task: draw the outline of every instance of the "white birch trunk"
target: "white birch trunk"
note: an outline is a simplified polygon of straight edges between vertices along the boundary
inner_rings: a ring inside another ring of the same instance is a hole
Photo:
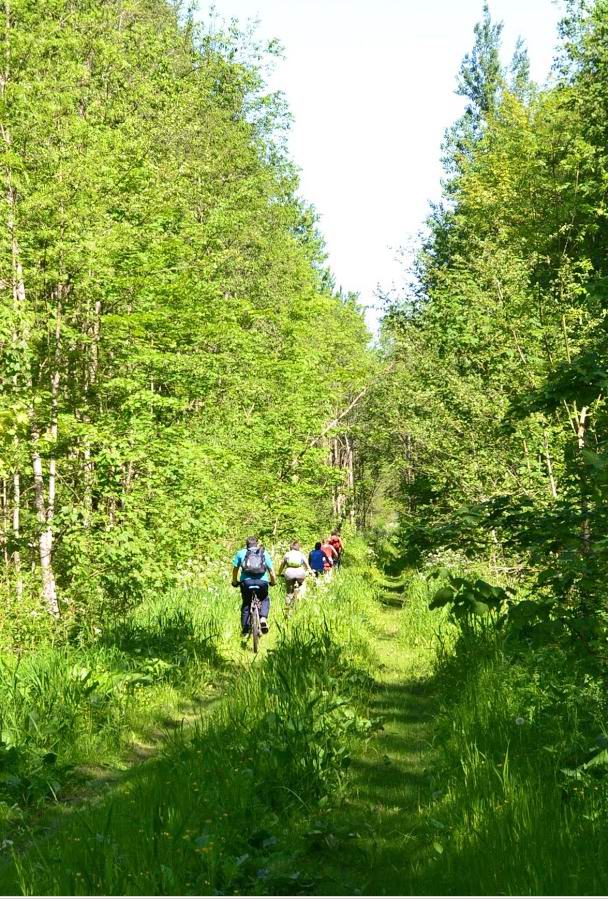
[[[99,354],[99,345],[101,321],[101,301],[97,300],[94,307],[89,358],[89,363],[86,369],[85,391],[88,395],[90,390],[94,388],[97,382]],[[87,528],[90,524],[93,508],[93,495],[94,463],[91,458],[91,450],[89,437],[87,435],[84,440],[83,455],[83,484],[84,524]],[[87,412],[84,420],[88,422],[90,418]]]
[[[554,499],[557,498],[557,489],[553,471],[552,461],[550,455],[547,434],[545,430],[543,430],[543,434],[544,456],[549,478],[551,494]]]
[[[60,615],[56,583],[53,566],[53,521],[55,509],[56,479],[56,459],[52,454],[49,461],[48,494],[45,498],[44,474],[42,460],[38,448],[40,432],[34,422],[34,412],[31,408],[32,465],[34,484],[34,498],[37,518],[40,528],[38,543],[42,585],[42,598],[48,612],[57,619]],[[51,406],[50,423],[48,434],[55,446],[58,434],[58,399],[60,378],[59,367],[59,351],[61,332],[61,288],[57,293],[57,302],[55,328],[55,348],[54,369],[51,379]]]
[[[12,522],[13,536],[16,543],[16,547],[13,553],[13,563],[15,574],[15,590],[17,599],[21,601],[23,593],[23,580],[21,570],[21,556],[19,548],[20,534],[21,491],[20,476],[20,472],[13,472],[13,509]]]
[[[347,480],[349,495],[349,518],[350,522],[354,527],[355,523],[354,485],[354,461],[352,444],[347,434],[345,436],[346,459],[345,459],[347,475]]]
[[[2,478],[1,500],[2,504],[2,543],[5,569],[5,573],[8,577],[9,562],[8,543],[9,524],[8,505],[8,494],[6,478]]]
[[[48,511],[44,491],[44,477],[42,460],[37,448],[40,434],[32,429],[32,440],[33,444],[32,463],[34,483],[34,497],[37,519],[40,526],[39,542],[39,555],[42,583],[42,595],[45,606],[51,615],[56,618],[60,617],[56,585],[52,563],[53,532],[47,517]]]
[[[581,476],[581,484],[580,482],[581,496],[580,504],[582,519],[581,531],[582,541],[582,551],[584,555],[590,554],[591,546],[591,530],[588,515],[588,503],[585,490],[586,486],[584,477]],[[583,406],[579,414],[576,402],[573,405],[573,424],[576,436],[579,453],[585,448],[587,421],[589,410],[589,406]]]

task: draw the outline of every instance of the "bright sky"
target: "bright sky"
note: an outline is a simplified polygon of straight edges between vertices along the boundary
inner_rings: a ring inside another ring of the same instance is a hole
[[[278,37],[285,50],[285,60],[278,63],[270,85],[284,92],[294,118],[290,142],[291,155],[301,170],[301,194],[316,207],[329,252],[329,262],[339,286],[359,292],[372,328],[377,322],[375,291],[403,283],[404,278],[396,258],[398,248],[410,244],[427,214],[429,200],[440,197],[440,146],[445,129],[462,113],[464,100],[453,93],[462,56],[472,48],[474,24],[481,18],[483,0],[215,0],[215,11],[223,18],[260,19],[259,37]],[[547,78],[556,41],[561,4],[552,0],[489,0],[492,18],[504,21],[503,44],[505,59],[510,58],[517,36],[523,36],[529,49],[533,77],[541,83]]]

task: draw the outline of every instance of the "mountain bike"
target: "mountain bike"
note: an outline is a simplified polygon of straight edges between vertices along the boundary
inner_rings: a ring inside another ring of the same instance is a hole
[[[260,621],[261,604],[261,600],[258,592],[260,588],[258,585],[251,585],[249,588],[251,598],[250,601],[250,614],[249,616],[250,630],[252,637],[254,654],[258,652],[260,638],[262,633]]]
[[[287,584],[287,591],[285,599],[285,606],[284,613],[286,618],[290,617],[296,606],[300,598],[304,596],[305,590],[305,580],[301,583],[297,580],[288,579]]]

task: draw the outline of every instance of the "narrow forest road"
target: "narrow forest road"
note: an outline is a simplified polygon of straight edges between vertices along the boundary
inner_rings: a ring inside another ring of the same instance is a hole
[[[374,681],[368,700],[368,716],[380,726],[353,752],[344,791],[318,806],[303,803],[302,814],[290,817],[291,833],[278,831],[267,857],[270,871],[277,853],[279,875],[265,881],[254,880],[267,894],[298,895],[305,889],[315,895],[415,895],[416,875],[435,852],[436,833],[426,810],[437,784],[432,740],[438,700],[429,677],[429,648],[415,646],[416,629],[402,605],[403,584],[387,582],[378,602],[366,606]],[[200,766],[200,748],[190,747],[187,734],[177,755],[160,751],[161,745],[147,748],[143,764],[134,764],[113,783],[100,783],[42,819],[16,849],[17,857],[0,867],[0,883],[6,895],[28,893],[45,895],[99,893],[205,894],[212,886],[201,848],[184,839],[186,823],[199,840],[207,839],[205,827],[213,824],[213,843],[219,846],[213,865],[229,864],[234,856],[231,814],[242,783],[240,748],[232,752],[229,774],[217,792],[208,783],[211,769]],[[217,756],[217,772],[223,771],[233,729],[228,719],[209,732],[205,766]],[[236,894],[247,891],[257,875],[255,866],[243,879],[237,865],[224,876]],[[185,785],[208,784],[200,798],[200,806],[194,806]],[[260,666],[250,652],[238,651],[238,664]],[[82,836],[84,827],[88,835],[102,835],[105,847],[101,856],[96,842]],[[204,718],[225,692],[221,689],[204,710]],[[164,883],[168,871],[179,871],[182,879]],[[287,885],[282,870],[281,855],[289,861]],[[246,800],[240,817],[250,827]]]
[[[402,585],[392,584],[385,588],[374,616],[370,637],[377,663],[369,710],[371,719],[380,719],[382,726],[352,759],[345,799],[321,821],[315,844],[315,894],[403,895],[409,893],[412,876],[428,857],[433,841],[427,818],[419,813],[421,804],[426,804],[437,786],[434,780],[433,723],[437,700],[416,647],[405,643],[404,614],[401,602]]]

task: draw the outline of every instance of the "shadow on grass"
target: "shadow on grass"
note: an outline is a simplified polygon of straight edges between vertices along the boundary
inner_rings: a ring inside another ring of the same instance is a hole
[[[314,857],[305,858],[305,862],[319,871],[314,890],[315,895],[406,895],[410,893],[414,870],[428,852],[426,828],[418,809],[429,801],[433,788],[431,726],[437,704],[432,682],[403,681],[377,682],[369,708],[370,718],[381,719],[383,728],[372,739],[363,754],[352,761],[345,798],[324,817],[322,830],[328,835],[314,846]]]
[[[160,659],[170,664],[181,663],[192,658],[205,663],[214,668],[223,669],[229,664],[218,650],[217,644],[220,637],[220,633],[199,634],[191,616],[185,609],[172,609],[170,614],[162,615],[147,624],[127,619],[113,625],[103,635],[101,643],[107,646],[116,647],[140,663],[146,660]]]
[[[378,598],[382,606],[393,608],[402,608],[404,604],[404,583],[402,578],[393,578],[385,577],[379,585]]]
[[[402,608],[404,604],[403,592],[402,587],[399,592],[395,591],[382,590],[378,595],[379,602],[382,606],[391,608],[400,609]]]
[[[226,726],[207,741],[204,722],[200,727],[185,727],[183,722],[169,721],[157,749],[135,745],[130,767],[123,772],[92,767],[81,771],[81,788],[33,820],[30,829],[15,840],[11,852],[0,859],[0,895],[121,895],[138,894],[147,895],[198,894],[202,892],[201,847],[188,836],[206,833],[209,822],[217,816],[222,823],[235,810],[234,793],[225,795],[218,768],[223,761],[217,746],[223,744],[233,759],[231,748],[232,730]],[[217,699],[195,703],[202,722]]]

